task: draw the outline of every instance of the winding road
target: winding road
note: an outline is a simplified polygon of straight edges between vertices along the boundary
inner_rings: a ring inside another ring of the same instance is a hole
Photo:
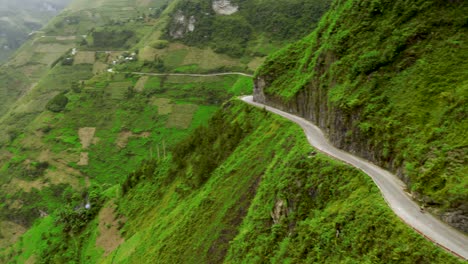
[[[238,75],[248,77],[253,77],[253,75],[248,74],[240,72],[230,72],[218,73],[204,74],[184,73],[153,73],[135,72],[131,72],[131,74],[139,75],[158,76],[181,76],[200,77],[204,77],[219,76],[234,75]]]
[[[418,204],[413,201],[409,193],[405,192],[405,184],[393,174],[365,160],[338,149],[331,144],[320,129],[309,121],[305,119],[253,101],[253,96],[246,96],[241,98],[245,102],[252,105],[263,108],[271,112],[282,116],[300,125],[303,129],[310,144],[318,150],[330,156],[345,162],[361,170],[371,177],[380,190],[385,200],[392,210],[408,225],[434,243],[455,255],[465,260],[468,260],[468,237],[462,233],[449,226],[428,213],[422,213]]]

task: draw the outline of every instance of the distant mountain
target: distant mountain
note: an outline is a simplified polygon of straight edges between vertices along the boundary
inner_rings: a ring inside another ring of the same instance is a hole
[[[63,9],[72,0],[23,0],[19,1],[15,0],[0,0],[0,62],[5,61],[28,37],[31,33],[38,30]]]

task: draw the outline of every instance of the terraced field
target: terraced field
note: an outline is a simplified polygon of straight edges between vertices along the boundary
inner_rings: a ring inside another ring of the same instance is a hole
[[[75,56],[74,59],[74,64],[94,64],[95,62],[95,52],[89,51],[78,51]]]

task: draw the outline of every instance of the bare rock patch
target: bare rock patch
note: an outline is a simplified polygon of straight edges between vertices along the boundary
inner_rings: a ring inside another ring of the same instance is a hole
[[[173,18],[171,25],[171,29],[169,31],[170,36],[175,39],[179,39],[184,37],[187,33],[192,32],[196,29],[195,28],[196,19],[194,16],[190,16],[186,15],[180,10],[178,10]]]
[[[214,0],[212,3],[212,7],[216,14],[223,15],[231,15],[237,12],[239,8],[239,7],[233,4],[232,4],[230,0]]]

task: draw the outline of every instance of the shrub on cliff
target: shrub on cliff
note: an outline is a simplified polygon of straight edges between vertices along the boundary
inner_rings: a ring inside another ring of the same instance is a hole
[[[47,110],[58,113],[59,112],[63,111],[68,103],[68,98],[62,93],[60,93],[53,98],[47,103],[46,108]]]

